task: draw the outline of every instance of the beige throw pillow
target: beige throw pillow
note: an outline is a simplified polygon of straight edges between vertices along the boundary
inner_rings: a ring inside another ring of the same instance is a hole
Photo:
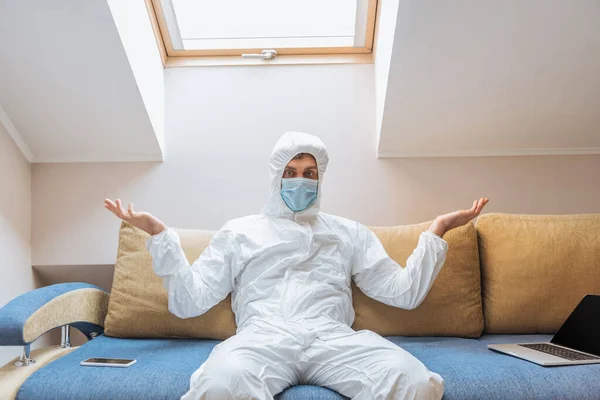
[[[168,312],[168,297],[161,278],[153,272],[151,255],[146,248],[145,241],[151,236],[123,220],[120,230],[118,252],[107,315],[105,321],[105,332],[106,336],[137,338],[166,338],[170,337],[224,339],[234,335],[236,329],[234,315],[231,309],[230,295],[206,313],[195,318],[181,319]],[[190,264],[194,262],[209,243],[214,232],[208,231],[174,228],[179,235],[182,247]]]
[[[413,310],[406,310],[385,305],[364,295],[357,287],[353,285],[354,308],[356,315],[353,327],[355,330],[368,329],[385,336],[391,335],[414,336],[440,336],[479,337],[483,329],[479,260],[476,233],[473,223],[447,232],[443,237],[448,243],[448,252],[445,263],[426,297],[419,307]],[[379,238],[390,257],[403,267],[417,245],[420,233],[427,229],[432,222],[427,222],[419,224],[393,227],[371,227]]]

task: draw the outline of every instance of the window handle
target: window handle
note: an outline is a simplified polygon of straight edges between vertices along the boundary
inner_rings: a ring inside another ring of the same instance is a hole
[[[242,57],[247,58],[259,58],[263,60],[271,60],[275,59],[277,55],[277,51],[275,50],[263,50],[262,49],[261,54],[242,54]]]

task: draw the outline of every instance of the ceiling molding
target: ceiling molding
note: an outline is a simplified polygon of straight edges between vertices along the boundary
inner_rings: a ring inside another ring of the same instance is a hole
[[[9,117],[4,110],[0,104],[0,124],[5,128],[9,135],[13,140],[24,156],[30,163],[33,162],[33,155],[31,151],[21,136]]]
[[[422,158],[441,157],[479,157],[502,156],[536,156],[559,155],[596,155],[600,154],[600,147],[587,147],[582,148],[522,148],[496,149],[492,148],[458,149],[450,149],[442,151],[410,150],[402,150],[378,151],[377,155],[379,159],[388,158],[414,158],[418,157]]]

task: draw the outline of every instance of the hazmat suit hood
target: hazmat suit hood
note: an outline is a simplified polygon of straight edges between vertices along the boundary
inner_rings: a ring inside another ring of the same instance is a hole
[[[266,215],[271,217],[293,219],[297,221],[303,220],[305,221],[313,218],[320,212],[320,204],[322,193],[322,184],[327,166],[329,160],[327,150],[323,142],[316,136],[300,132],[286,132],[277,142],[270,156],[270,176],[271,180],[270,193],[269,197],[260,214]],[[292,211],[285,203],[281,196],[281,188],[282,176],[285,168],[295,155],[301,153],[307,153],[312,155],[316,160],[318,172],[317,200],[305,210],[298,212]]]

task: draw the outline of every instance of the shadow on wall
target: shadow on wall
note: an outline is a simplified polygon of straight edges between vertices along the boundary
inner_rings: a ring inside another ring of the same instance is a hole
[[[16,148],[9,137],[1,130],[2,126],[0,124],[0,185],[3,189],[3,193],[0,196],[0,225],[4,232],[8,232],[15,241],[28,246],[30,242],[30,222],[26,219],[30,213],[30,191],[31,183],[30,176],[31,167]]]

